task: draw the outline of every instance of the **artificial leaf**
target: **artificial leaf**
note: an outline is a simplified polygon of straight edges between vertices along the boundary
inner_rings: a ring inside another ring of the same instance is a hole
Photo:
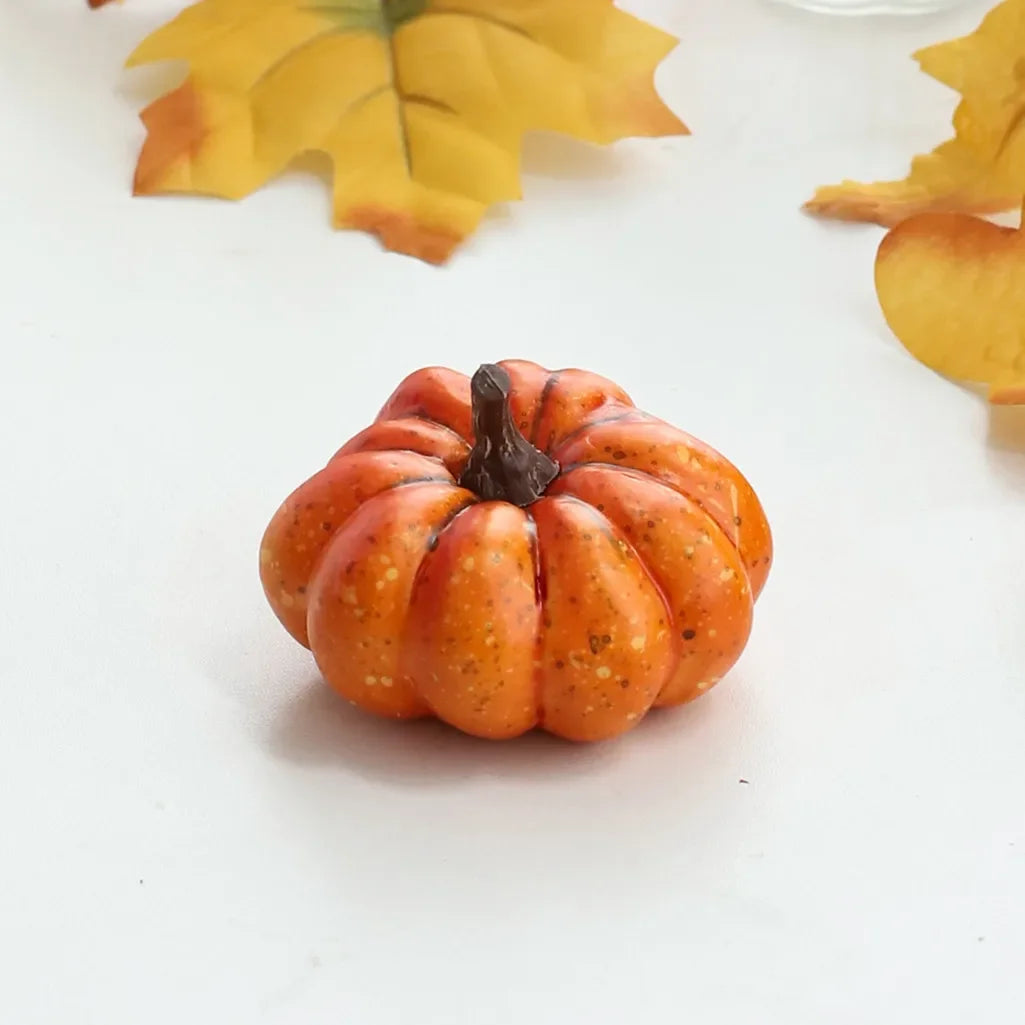
[[[201,0],[144,41],[128,61],[130,65],[169,59],[187,60],[190,72],[183,84],[142,112],[148,134],[136,166],[135,193],[192,192],[239,199],[268,182],[301,153],[321,150],[333,160],[334,224],[375,233],[387,248],[441,263],[476,226],[490,204],[520,197],[519,154],[527,130],[550,130],[602,145],[627,136],[683,135],[687,130],[658,97],[653,84],[654,69],[676,44],[675,38],[617,9],[607,0]]]
[[[888,232],[879,248],[875,268],[876,289],[886,320],[899,339],[915,357],[947,377],[989,385],[989,401],[1000,404],[1025,403],[1025,230],[1003,226],[963,213],[926,213],[909,218]]]
[[[962,97],[953,117],[955,136],[931,152],[914,158],[907,179],[869,184],[850,181],[818,189],[804,209],[820,215],[845,220],[870,221],[889,226],[915,214],[930,211],[957,211],[984,214],[1013,209],[1020,201],[1025,179],[1025,0],[1004,0],[985,17],[974,34],[924,49],[914,55],[924,72],[959,92]]]

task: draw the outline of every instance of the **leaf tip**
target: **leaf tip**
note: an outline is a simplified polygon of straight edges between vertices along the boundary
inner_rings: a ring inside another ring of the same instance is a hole
[[[874,223],[884,227],[892,227],[903,219],[901,212],[877,197],[872,195],[859,182],[845,181],[837,185],[820,187],[802,206],[803,212],[825,219],[862,223]]]
[[[665,128],[660,134],[667,136],[687,137],[693,134],[691,130],[671,109],[666,107]]]
[[[147,129],[147,135],[138,157],[133,182],[133,195],[149,195],[168,190],[168,183],[183,167],[187,167],[199,152],[206,134],[206,130],[199,93],[189,79],[180,87],[157,100],[143,111],[141,117]]]
[[[133,175],[131,193],[133,197],[138,197],[147,196],[155,194],[157,190],[151,177],[147,176],[143,168],[143,163],[141,155]]]
[[[1025,405],[1025,379],[1011,384],[991,384],[988,393],[988,402],[993,405]]]
[[[423,224],[411,215],[397,212],[375,205],[366,205],[349,209],[338,221],[338,226],[363,231],[376,236],[386,249],[416,258],[436,266],[444,264],[463,240],[463,236],[447,228]]]

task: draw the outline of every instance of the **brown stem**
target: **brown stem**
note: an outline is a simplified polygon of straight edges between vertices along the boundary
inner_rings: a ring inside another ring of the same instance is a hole
[[[528,442],[513,422],[509,404],[511,381],[507,372],[500,366],[485,363],[476,372],[470,382],[475,443],[458,484],[486,500],[504,501],[520,507],[528,506],[539,498],[559,472],[559,464]]]

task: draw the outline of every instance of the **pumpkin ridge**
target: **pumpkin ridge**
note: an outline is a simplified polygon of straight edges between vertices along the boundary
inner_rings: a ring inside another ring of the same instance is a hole
[[[370,451],[418,456],[437,462],[441,468],[450,473],[450,478],[436,477],[429,477],[417,478],[399,482],[395,486],[402,486],[408,483],[421,483],[431,481],[440,481],[448,483],[457,483],[456,477],[451,472],[440,457],[429,455],[411,448],[401,447],[394,448],[369,449],[361,449],[356,452],[344,454],[333,458],[328,465],[332,464],[335,459]]]
[[[571,499],[587,507],[600,522],[601,528],[613,545],[627,548],[658,596],[665,612],[665,622],[668,629],[674,619],[674,613],[663,588],[652,572],[645,560],[626,536],[603,512],[590,502],[573,494],[564,492],[559,497]],[[673,642],[674,660],[672,668],[662,686],[653,698],[649,709],[653,707],[666,683],[673,678],[681,661],[681,647],[675,631],[672,632]]]
[[[419,587],[422,585],[423,571],[431,555],[437,548],[443,535],[462,514],[480,503],[476,496],[472,496],[446,516],[429,535],[423,547],[423,552],[414,572],[409,595],[409,601],[401,630],[401,637],[405,639],[409,616],[409,610],[412,606]],[[415,677],[412,682],[420,701],[430,709],[432,714],[436,715],[433,707],[423,695]]]
[[[358,702],[366,686],[383,688],[379,697],[364,694],[370,708],[378,713],[404,718],[430,714],[413,680],[399,677],[401,646],[392,647],[388,641],[402,637],[409,611],[408,596],[425,557],[430,533],[471,497],[451,482],[420,486],[417,498],[393,494],[394,489],[380,493],[361,505],[358,513],[330,540],[310,582],[307,626],[314,658],[325,679],[334,689]],[[388,633],[378,636],[380,654],[360,655],[354,643],[339,647],[336,628],[343,623],[351,632],[369,628],[370,612],[374,620],[389,617]],[[379,611],[376,597],[390,584],[406,593],[387,599]],[[388,561],[378,557],[398,537]],[[358,668],[361,659],[369,659],[372,667],[361,672]],[[398,710],[390,699],[391,693],[397,696]],[[410,527],[414,537],[404,536]]]
[[[534,576],[535,601],[538,611],[538,628],[535,636],[533,658],[533,681],[536,728],[543,728],[544,720],[544,706],[543,701],[541,656],[546,628],[544,622],[544,603],[546,595],[545,579],[542,570],[542,558],[536,521],[529,508],[523,510],[526,517],[527,528],[531,541],[531,554]]]
[[[624,411],[615,415],[587,418],[575,428],[555,442],[547,453],[555,458],[559,449],[572,443],[584,432],[597,426],[613,423],[624,422],[648,422],[658,419],[634,407],[624,407]],[[596,412],[600,412],[607,407],[600,407]]]
[[[455,485],[455,482],[452,477],[430,476],[405,478],[394,483],[382,489],[381,493],[393,490],[397,488],[429,483],[443,483]],[[393,451],[407,453],[413,455],[422,455],[411,450],[404,450],[398,449]],[[360,503],[357,509],[361,507],[365,503]]]
[[[451,474],[440,461],[415,453],[411,456],[390,456],[384,452],[360,452],[331,460],[296,488],[275,511],[260,541],[260,580],[275,615],[298,642],[306,646],[306,592],[323,554],[337,535],[368,500],[399,487],[432,483],[456,485]],[[362,483],[364,472],[383,473],[382,485],[365,488]],[[296,530],[314,530],[314,536],[298,537]],[[390,462],[398,475],[385,471]]]
[[[628,467],[605,461],[588,461],[563,466],[560,477],[569,475],[573,470],[589,466],[601,467],[651,482],[656,485],[670,491],[693,504],[703,515],[715,532],[723,536],[740,556],[739,546],[736,540],[727,533],[722,526],[695,495],[678,490],[666,481],[652,473],[632,467]],[[749,569],[741,557],[741,563],[744,567],[745,573],[749,575]],[[586,504],[590,504],[586,500],[566,495]]]
[[[527,440],[536,447],[536,440],[542,419],[552,392],[562,374],[562,371],[550,371],[540,394],[532,425]],[[552,455],[547,447],[541,450],[547,455]]]
[[[444,533],[460,515],[476,504],[480,501],[475,495],[455,510],[441,523],[437,526],[428,539],[426,547],[426,551],[431,552],[437,547],[441,537]]]
[[[404,421],[411,420],[417,420],[438,428],[457,439],[469,448],[469,442],[456,430],[449,425],[427,415],[422,411],[411,411],[400,416],[392,417],[382,420],[376,420],[352,437],[354,438],[373,427],[385,424],[400,424]],[[389,451],[401,451],[397,449],[389,449]],[[427,458],[436,458],[428,455]]]
[[[312,588],[313,582],[327,554],[335,542],[345,530],[347,526],[366,504],[381,496],[403,488],[412,488],[437,483],[446,484],[457,487],[451,477],[425,477],[405,479],[390,485],[375,493],[356,505],[347,516],[338,523],[332,531],[325,545],[317,555],[311,566],[306,585],[307,589]]]
[[[441,366],[430,366],[411,373],[402,380],[378,411],[372,421],[376,423],[408,417],[416,417],[424,421],[452,430],[469,445],[472,441],[472,425],[470,420],[469,381],[466,375]]]
[[[366,451],[381,451],[406,454],[423,456],[425,458],[435,460],[443,466],[443,462],[438,457],[425,454],[409,448],[387,448],[389,449],[371,450],[363,450]],[[428,478],[426,477],[421,480],[444,480],[444,478]]]
[[[348,515],[335,525],[329,536],[328,542],[322,550],[311,568],[310,577],[311,581],[324,554],[330,546],[334,539],[366,503],[379,496],[401,488],[413,487],[436,483],[458,486],[451,476],[447,477],[440,477],[428,476],[405,478],[390,484],[357,504]],[[388,450],[417,455],[422,454],[406,450]]]
[[[443,429],[452,434],[469,446],[471,441],[454,428],[447,424],[439,420],[428,415],[424,409],[421,407],[406,412],[400,417],[390,417],[380,421],[373,421],[376,423],[382,423],[395,422],[404,419],[417,419]]]
[[[427,415],[423,412],[411,413],[407,418],[399,417],[377,422],[382,423],[390,423],[401,422],[402,419],[416,419],[437,427],[468,445],[468,441],[456,430],[449,425],[442,422]]]
[[[555,501],[584,508],[617,557],[625,555],[635,563],[656,594],[664,616],[664,621],[668,630],[673,621],[673,613],[662,588],[636,549],[616,526],[592,503],[572,493],[560,492],[550,497]],[[675,674],[681,660],[681,646],[675,631],[671,631],[673,657],[671,666],[660,686],[651,696],[651,700],[641,714],[641,719],[654,707],[662,690]],[[545,640],[545,606],[541,605],[541,628],[539,632],[539,644]],[[539,546],[541,569],[545,565],[544,548]],[[545,729],[543,717],[539,717],[538,727]],[[542,667],[538,666],[539,678]]]
[[[655,580],[645,562],[629,539],[624,536],[622,531],[593,504],[586,499],[570,492],[559,492],[557,496],[560,500],[574,503],[586,507],[595,519],[599,521],[599,527],[613,545],[628,549],[641,567],[659,595],[670,619],[673,617],[661,585]],[[638,477],[650,479],[660,484],[654,477],[641,471],[637,473]],[[587,463],[578,466],[608,466],[611,464]],[[560,476],[566,475],[572,467],[564,469]],[[701,509],[702,513],[709,518],[705,510]],[[685,499],[689,496],[679,495]],[[721,528],[715,527],[722,533]]]

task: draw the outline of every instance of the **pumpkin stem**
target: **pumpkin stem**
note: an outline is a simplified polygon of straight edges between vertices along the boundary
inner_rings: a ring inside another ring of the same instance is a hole
[[[475,440],[466,466],[458,483],[485,500],[504,501],[520,507],[528,506],[539,498],[559,472],[558,464],[527,441],[513,421],[510,406],[511,380],[505,368],[492,364],[483,364],[471,379],[472,412]]]

